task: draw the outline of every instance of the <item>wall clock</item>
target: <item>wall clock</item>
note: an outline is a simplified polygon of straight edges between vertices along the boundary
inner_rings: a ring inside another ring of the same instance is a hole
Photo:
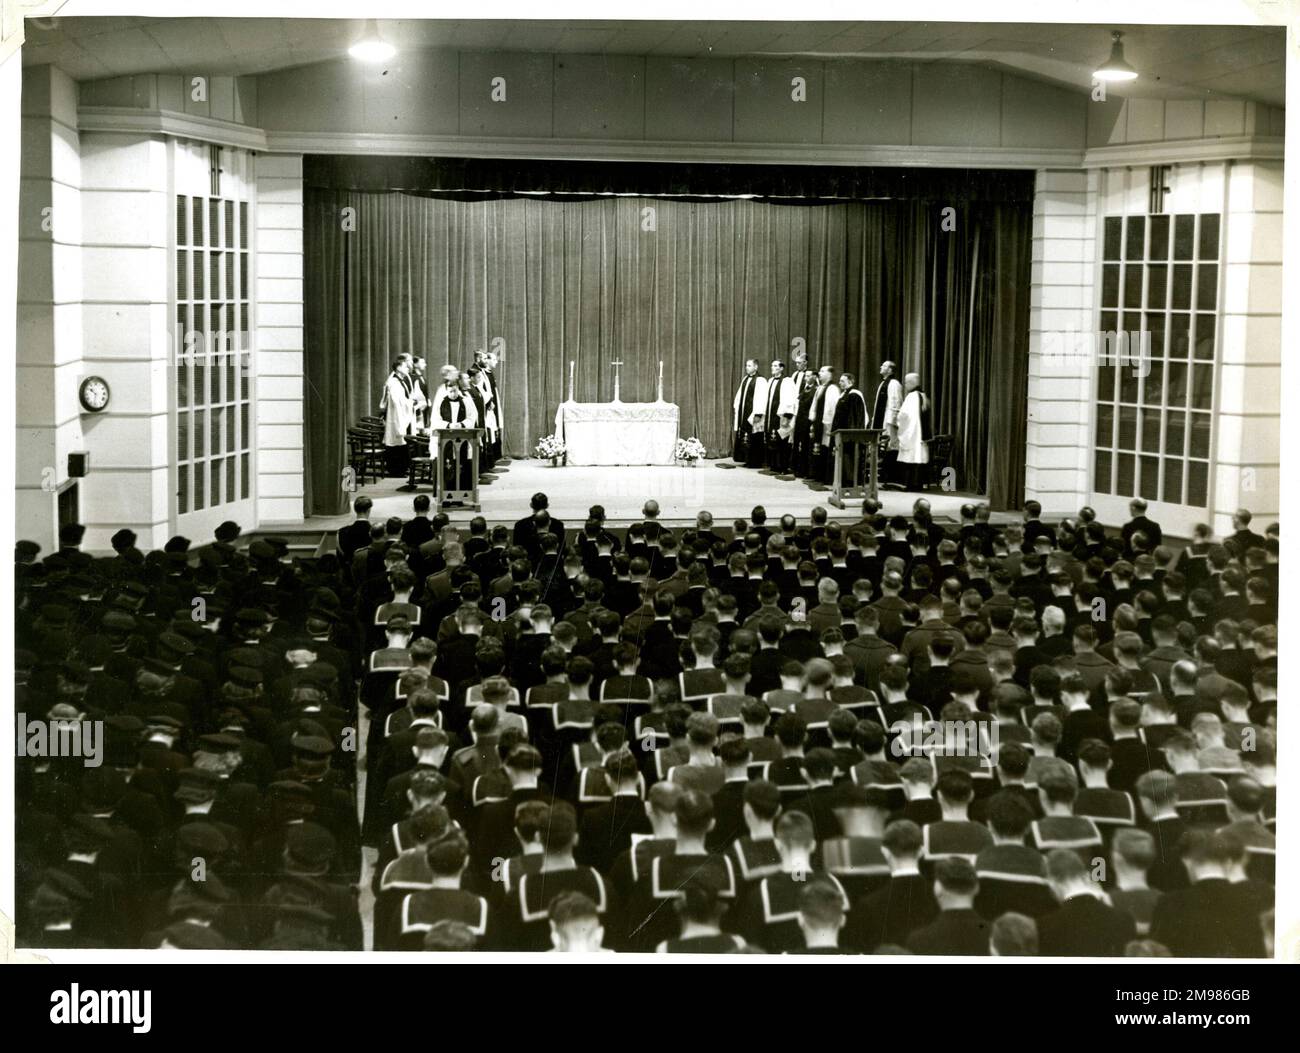
[[[103,412],[108,406],[110,399],[110,390],[108,384],[101,376],[87,376],[82,381],[79,388],[79,398],[84,411],[92,413]]]

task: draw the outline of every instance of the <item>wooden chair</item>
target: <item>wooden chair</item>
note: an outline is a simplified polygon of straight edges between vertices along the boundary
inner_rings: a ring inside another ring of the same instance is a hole
[[[429,440],[412,435],[406,435],[406,442],[409,453],[409,465],[408,485],[413,487],[422,482],[432,486],[436,486],[436,466],[430,452]]]
[[[930,475],[929,484],[942,488],[945,469],[949,466],[951,455],[953,438],[951,434],[940,434],[932,436],[928,442]]]
[[[349,457],[349,465],[355,474],[357,483],[362,486],[366,484],[367,478],[372,476],[376,482],[384,476],[384,453],[381,436],[378,443],[373,435],[360,428],[354,427],[347,430]]]

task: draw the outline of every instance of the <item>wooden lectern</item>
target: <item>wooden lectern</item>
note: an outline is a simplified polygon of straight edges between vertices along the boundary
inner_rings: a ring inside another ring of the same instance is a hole
[[[476,511],[480,510],[478,491],[480,445],[485,433],[483,428],[440,428],[432,431],[428,439],[429,447],[425,457],[412,456],[408,489],[414,489],[418,466],[427,465],[435,490],[437,506],[440,510],[451,504]],[[422,444],[423,439],[416,439],[417,443]],[[467,481],[468,487],[462,486]]]
[[[844,498],[867,498],[876,499],[878,495],[879,442],[883,429],[873,428],[843,428],[833,432],[834,444],[834,461],[833,492],[829,500],[832,505],[841,509],[845,508]],[[865,486],[858,483],[860,476],[860,451],[864,446],[867,450],[868,470],[867,482]],[[849,485],[844,484],[844,473],[850,458],[849,453],[851,447],[852,476]]]

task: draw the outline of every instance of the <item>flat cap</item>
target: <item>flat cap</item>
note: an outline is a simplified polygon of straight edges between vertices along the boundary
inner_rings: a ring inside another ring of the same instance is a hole
[[[80,902],[88,902],[93,898],[91,892],[73,876],[62,870],[51,868],[42,875],[42,883],[52,890],[73,901]]]
[[[181,825],[176,832],[176,841],[188,850],[196,851],[202,855],[216,856],[226,852],[230,846],[228,840],[217,826],[206,822],[194,822]]]
[[[326,828],[315,823],[305,822],[289,827],[285,839],[286,849],[292,859],[313,867],[317,867],[330,863],[336,850],[336,840]]]
[[[61,545],[70,546],[76,546],[80,544],[84,536],[86,529],[84,525],[76,523],[70,523],[62,526],[59,531],[59,541]]]

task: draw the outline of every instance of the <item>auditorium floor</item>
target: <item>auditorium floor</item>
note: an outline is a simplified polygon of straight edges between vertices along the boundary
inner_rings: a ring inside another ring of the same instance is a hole
[[[861,500],[851,500],[843,512],[829,505],[830,490],[816,492],[802,481],[784,480],[744,468],[725,469],[718,466],[730,461],[703,461],[695,467],[661,466],[607,467],[553,467],[548,463],[531,459],[511,461],[491,483],[480,487],[481,514],[491,523],[515,521],[527,513],[531,496],[540,490],[548,494],[551,514],[576,527],[585,519],[588,508],[597,502],[605,507],[608,523],[616,526],[640,520],[642,504],[653,496],[661,506],[660,521],[671,526],[693,523],[699,509],[710,510],[719,526],[748,515],[755,505],[764,505],[772,518],[790,512],[805,522],[813,506],[826,507],[834,519],[854,521],[860,517]],[[360,492],[375,500],[371,518],[377,520],[393,515],[409,517],[414,493],[399,491],[400,481],[394,478],[365,486]],[[957,521],[961,503],[981,499],[977,494],[936,491],[926,493],[936,518]],[[908,513],[917,494],[898,491],[880,491],[886,514]],[[303,524],[309,528],[332,529],[349,522],[349,516],[313,517]],[[476,513],[451,509],[453,523],[466,522]],[[422,485],[421,493],[432,489]]]

